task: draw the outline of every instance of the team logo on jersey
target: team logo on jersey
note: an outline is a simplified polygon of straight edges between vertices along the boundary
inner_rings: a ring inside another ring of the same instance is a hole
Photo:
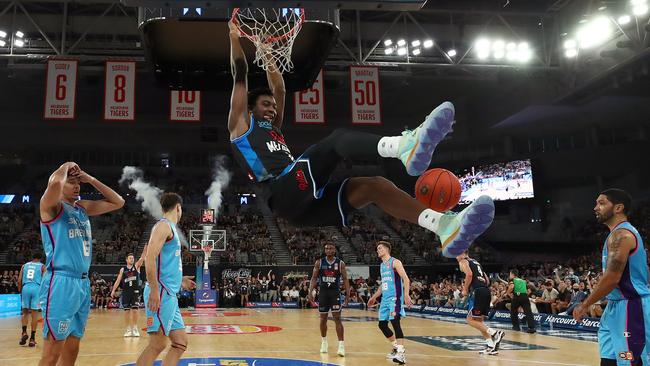
[[[302,169],[298,169],[295,174],[296,176],[296,180],[298,184],[298,188],[302,191],[304,191],[309,188],[309,184],[306,179],[305,173]]]
[[[186,325],[186,330],[187,334],[246,334],[267,333],[280,331],[282,328],[274,326],[240,324],[239,324],[194,324],[190,325]]]
[[[272,128],[273,127],[271,122],[263,120],[264,121],[258,121],[258,127],[266,129],[271,130]]]
[[[631,333],[626,331],[626,332],[623,333],[623,335],[625,338],[629,338],[631,337]]]
[[[200,365],[213,366],[337,366],[336,364],[319,361],[314,361],[291,359],[270,358],[234,357],[220,358],[214,357],[208,357],[204,358],[185,358],[178,361],[177,365],[182,366]],[[134,363],[120,365],[123,366],[135,366]],[[160,361],[156,361],[153,365],[161,365]]]
[[[69,320],[64,320],[66,321],[59,321],[58,324],[58,333],[65,333],[67,332],[69,328],[70,322]]]
[[[619,354],[619,358],[629,361],[633,361],[633,357],[634,359],[632,352],[628,351],[626,352],[620,352]]]
[[[337,271],[338,271],[338,263],[335,263],[334,266],[334,270]]]

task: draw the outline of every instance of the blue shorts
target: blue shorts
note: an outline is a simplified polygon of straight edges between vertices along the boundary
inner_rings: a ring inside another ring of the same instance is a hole
[[[389,321],[394,319],[398,315],[402,318],[406,316],[403,301],[397,302],[397,297],[386,297],[382,296],[382,300],[379,309],[379,321]]]
[[[43,337],[46,338],[50,336],[57,341],[64,340],[71,335],[79,338],[83,337],[90,309],[90,283],[88,278],[82,278],[81,275],[76,275],[56,270],[52,272],[48,270],[45,274],[40,289],[39,296],[42,313],[44,318]]]
[[[178,304],[178,300],[175,294],[170,295],[162,287],[160,288],[161,298],[159,309],[155,312],[152,312],[147,306],[150,292],[150,288],[147,282],[144,291],[144,300],[146,309],[147,323],[147,332],[152,333],[162,330],[162,332],[168,337],[171,331],[185,328]]]
[[[39,312],[41,308],[39,302],[39,294],[40,286],[35,283],[29,283],[22,287],[21,296],[22,309],[39,310]]]
[[[618,365],[632,365],[632,361],[641,358],[644,365],[650,365],[650,296],[640,298],[616,301],[609,301],[602,315],[598,334],[600,357],[606,359],[615,359]]]

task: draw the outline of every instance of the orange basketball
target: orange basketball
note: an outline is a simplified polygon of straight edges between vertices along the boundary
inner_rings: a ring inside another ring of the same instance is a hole
[[[444,212],[450,210],[458,204],[461,194],[461,187],[459,179],[451,172],[445,169],[435,168],[427,171],[420,176],[415,185],[415,195],[416,199],[426,206],[438,212]]]

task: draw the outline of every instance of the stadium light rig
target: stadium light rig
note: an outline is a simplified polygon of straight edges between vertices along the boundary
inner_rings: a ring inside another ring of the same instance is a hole
[[[405,39],[401,38],[395,42],[391,39],[385,39],[383,43],[385,47],[384,52],[385,55],[391,55],[396,54],[400,56],[406,56],[409,52],[409,44],[411,49],[410,53],[414,56],[418,56],[422,54],[423,50],[432,48],[434,45],[434,41],[431,39],[427,39],[423,41],[416,39],[409,41]]]
[[[530,61],[533,55],[533,51],[530,47],[528,42],[523,41],[518,43],[501,39],[492,40],[482,36],[475,41],[474,46],[477,58],[481,60],[486,60],[490,58],[497,61],[505,60],[511,62],[526,63]]]

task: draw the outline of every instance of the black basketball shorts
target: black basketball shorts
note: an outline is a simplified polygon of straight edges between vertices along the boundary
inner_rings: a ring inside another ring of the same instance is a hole
[[[342,308],[340,291],[336,290],[335,291],[329,290],[321,290],[318,297],[319,311],[320,313],[337,312],[341,312]]]

